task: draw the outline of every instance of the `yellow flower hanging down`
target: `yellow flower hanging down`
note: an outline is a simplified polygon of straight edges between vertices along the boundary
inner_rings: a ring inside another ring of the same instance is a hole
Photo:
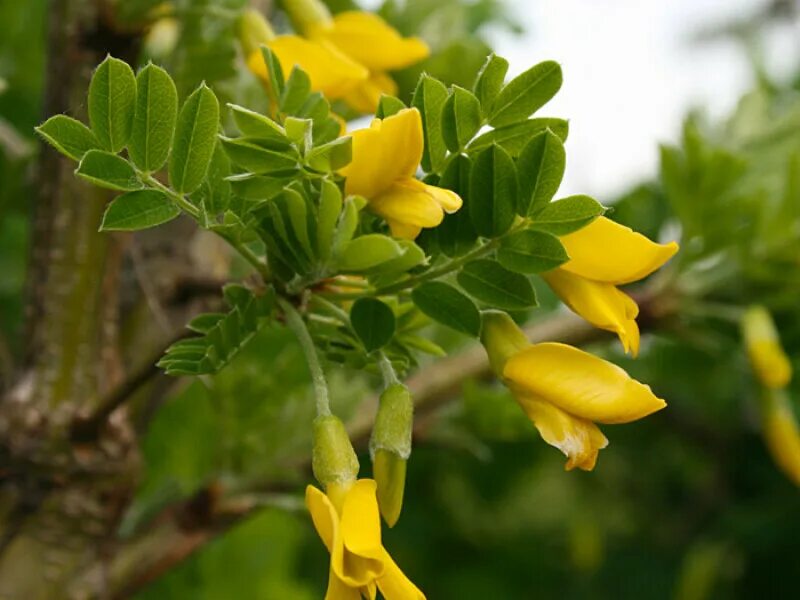
[[[562,300],[577,314],[597,327],[617,334],[625,350],[637,356],[639,347],[639,329],[635,320],[638,315],[638,306],[634,300],[616,287],[644,278],[665,264],[678,250],[678,243],[658,244],[635,232],[604,217],[600,217],[580,230],[560,238],[571,260],[558,268],[543,274],[544,279]]]
[[[762,404],[763,424],[763,432],[767,446],[775,462],[791,481],[796,485],[800,486],[800,430],[786,393],[782,390],[765,390]]]
[[[347,484],[329,485],[329,496],[312,486],[308,486],[306,492],[306,504],[318,533],[331,555],[329,582],[325,600],[359,600],[363,597],[374,599],[378,589],[386,600],[425,600],[425,596],[403,573],[382,546],[380,519],[376,495],[376,482],[370,479],[361,479]]]
[[[374,112],[382,94],[397,95],[397,85],[385,72],[405,68],[427,57],[430,52],[428,46],[420,39],[415,37],[405,38],[378,16],[371,13],[356,11],[347,11],[335,15],[331,19],[314,22],[307,27],[306,34],[309,39],[326,44],[336,49],[369,71],[368,78],[356,85],[344,96],[344,100],[355,109],[365,113]]]
[[[452,191],[425,184],[414,177],[423,153],[423,137],[421,117],[416,108],[405,109],[386,119],[374,119],[370,127],[352,133],[352,161],[340,173],[346,177],[345,193],[364,196],[369,202],[370,209],[384,218],[388,223],[394,236],[399,238],[412,239],[417,237],[423,228],[435,227],[442,222],[445,212],[450,213],[457,211],[462,205],[462,199]]]
[[[777,389],[786,387],[790,382],[792,375],[792,368],[790,360],[782,348],[777,330],[770,314],[763,306],[752,306],[746,311],[742,320],[742,329],[746,350],[752,367],[761,384],[768,388]]]
[[[667,403],[654,395],[649,387],[633,379],[620,367],[571,346],[558,343],[530,344],[507,314],[491,311],[484,314],[482,338],[493,368],[503,379],[546,442],[562,451],[568,457],[565,469],[570,470],[576,467],[588,471],[594,468],[600,450],[608,445],[608,441],[595,423],[614,424],[635,421],[664,408]]]

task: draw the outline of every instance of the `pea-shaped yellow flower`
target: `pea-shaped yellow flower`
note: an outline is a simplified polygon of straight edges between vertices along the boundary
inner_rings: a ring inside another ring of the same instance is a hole
[[[638,326],[635,320],[638,314],[638,306],[634,300],[616,287],[644,278],[664,265],[678,250],[678,243],[659,244],[632,230],[603,217],[599,217],[583,229],[560,238],[570,258],[568,262],[558,268],[543,274],[544,279],[562,300],[577,314],[597,327],[617,334],[626,352],[631,352],[634,356],[638,354],[640,336]]]
[[[405,68],[427,57],[430,52],[428,46],[420,39],[415,37],[405,38],[376,14],[358,11],[345,11],[334,16],[330,19],[317,21],[308,25],[305,33],[309,39],[326,44],[336,49],[369,71],[367,78],[356,85],[344,96],[344,100],[358,111],[366,113],[375,111],[382,94],[397,95],[397,85],[385,72]]]
[[[312,486],[308,486],[306,492],[306,504],[318,533],[331,555],[329,582],[325,600],[359,600],[363,597],[376,598],[376,587],[386,600],[424,600],[425,596],[402,572],[382,545],[379,511],[376,496],[376,483],[370,479],[362,479],[344,484],[328,485],[329,496]]]
[[[352,132],[352,162],[340,172],[346,177],[345,188],[346,193],[364,196],[368,200],[370,209],[387,221],[394,237],[412,239],[417,237],[423,228],[435,227],[442,222],[445,212],[450,213],[457,211],[462,205],[462,199],[452,191],[423,183],[415,178],[423,151],[423,134],[420,112],[415,108],[402,110],[386,119],[374,119],[370,127]]]
[[[481,340],[487,351],[493,370],[500,375],[545,441],[562,451],[567,457],[566,469],[593,470],[600,450],[608,445],[608,441],[595,423],[611,424],[632,422],[666,407],[666,403],[654,395],[649,387],[633,379],[620,367],[571,346],[558,343],[531,344],[507,314],[496,311],[486,311],[483,316]]]
[[[777,330],[770,314],[763,306],[752,306],[746,312],[742,321],[742,328],[746,350],[752,367],[760,383],[768,388],[777,389],[786,387],[790,382],[792,375],[792,367],[789,359],[782,348]]]
[[[786,393],[781,390],[765,390],[762,406],[763,422],[763,434],[768,448],[776,464],[794,484],[800,486],[800,430]]]

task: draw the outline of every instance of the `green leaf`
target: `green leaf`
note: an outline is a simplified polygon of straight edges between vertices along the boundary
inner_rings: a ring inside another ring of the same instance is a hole
[[[412,106],[418,109],[422,118],[424,137],[424,150],[421,165],[426,172],[438,172],[443,165],[446,153],[446,149],[442,135],[442,109],[448,95],[445,85],[439,81],[423,73],[415,89],[412,100]]]
[[[488,122],[495,127],[500,127],[522,121],[547,103],[559,90],[563,81],[562,71],[560,65],[553,61],[546,61],[536,65],[510,81],[497,96],[493,102]]]
[[[494,307],[509,310],[520,310],[537,305],[536,295],[532,284],[526,276],[506,269],[496,261],[487,259],[480,259],[471,262],[464,266],[457,276],[458,284],[474,298]]]
[[[439,247],[444,254],[450,257],[459,256],[469,250],[475,243],[477,239],[477,234],[471,222],[467,204],[469,197],[469,181],[472,164],[468,156],[460,155],[450,161],[439,182],[439,186],[456,192],[466,204],[454,214],[445,215],[444,220],[434,231],[437,237]]]
[[[412,291],[412,298],[416,306],[425,314],[432,319],[444,325],[471,336],[476,337],[480,336],[481,318],[478,309],[472,300],[452,286],[441,281],[425,282]]]
[[[379,101],[376,113],[376,117],[382,119],[393,115],[406,108],[406,105],[399,99],[393,96],[385,94],[382,94]]]
[[[338,263],[340,270],[350,272],[361,272],[369,270],[389,261],[400,257],[404,251],[401,245],[390,237],[380,234],[369,234],[355,238],[343,248]]]
[[[281,173],[298,168],[298,160],[293,150],[282,151],[266,148],[251,141],[246,138],[238,138],[234,139],[220,136],[223,147],[231,160],[234,164],[254,174],[260,174]]]
[[[327,172],[334,172],[342,168],[351,162],[352,158],[352,138],[348,136],[338,138],[331,142],[316,147],[307,154],[306,161],[309,167],[318,171]]]
[[[172,79],[166,71],[151,63],[141,70],[136,79],[137,98],[129,149],[130,156],[135,165],[145,172],[157,171],[164,165],[168,157],[174,134],[178,108],[178,99],[177,90]]]
[[[174,143],[169,163],[169,178],[172,186],[178,193],[190,193],[198,188],[206,175],[214,151],[219,123],[219,106],[216,96],[205,84],[201,84],[189,97],[184,104],[178,116]]]
[[[543,210],[539,212],[533,220],[532,227],[560,236],[579,230],[590,223],[596,218],[604,213],[606,209],[594,199],[585,195],[575,195],[547,204]]]
[[[131,134],[136,102],[136,77],[128,64],[109,55],[95,70],[90,83],[88,95],[88,113],[92,129],[104,148],[115,153],[120,151],[127,143]]]
[[[477,152],[493,144],[501,145],[512,157],[517,157],[532,138],[548,128],[561,139],[562,143],[567,140],[569,129],[568,121],[556,118],[534,118],[511,125],[491,130],[477,137],[469,144],[467,149],[471,153]]]
[[[132,165],[124,159],[114,154],[99,150],[90,150],[84,156],[75,172],[80,177],[100,187],[123,191],[131,191],[140,189],[144,186],[139,179]]]
[[[473,87],[473,92],[480,102],[484,115],[488,116],[488,113],[495,99],[502,88],[509,65],[507,60],[494,54],[490,54],[478,73],[476,80]]]
[[[520,175],[520,191],[518,211],[523,216],[535,214],[548,204],[560,186],[564,174],[566,163],[566,153],[560,138],[550,130],[546,130],[530,140],[521,153],[517,161],[517,168]]]
[[[162,192],[154,190],[138,190],[121,195],[114,199],[106,209],[100,229],[102,231],[131,231],[149,228],[165,223],[177,217],[182,211]]]
[[[230,103],[226,106],[230,108],[236,125],[244,136],[260,139],[273,140],[279,144],[283,144],[288,147],[290,142],[283,127],[268,117],[235,104]]]
[[[501,265],[514,272],[528,274],[543,272],[555,268],[569,260],[568,254],[557,237],[546,232],[533,230],[523,230],[504,238],[497,254],[497,258]]]
[[[314,250],[316,244],[312,242],[310,231],[310,223],[308,207],[303,196],[293,189],[286,189],[279,199],[288,216],[288,220],[295,237],[305,253],[310,258],[314,256]]]
[[[395,328],[395,317],[391,308],[379,300],[372,298],[361,298],[354,303],[350,312],[350,318],[352,326],[368,353],[384,346],[391,341]]]
[[[228,176],[226,180],[230,183],[235,194],[247,200],[267,200],[273,197],[282,190],[287,183],[287,179],[256,175],[249,173]]]
[[[99,141],[91,129],[79,121],[65,115],[55,115],[34,130],[58,151],[72,159],[79,161],[87,151],[101,148]]]
[[[500,147],[495,145],[488,148],[477,155],[474,161],[469,180],[469,198],[468,207],[471,220],[476,232],[484,237],[497,237],[506,232],[514,222],[517,191],[517,177],[513,159]]]
[[[355,196],[351,196],[345,199],[344,206],[342,211],[334,233],[332,248],[332,256],[339,257],[354,235],[359,221],[359,213],[361,209],[366,204],[366,200],[361,197]]]
[[[457,152],[469,142],[481,127],[482,121],[480,104],[477,98],[469,91],[458,86],[453,86],[452,92],[443,106],[442,119],[442,135],[448,149],[453,152]]]
[[[279,61],[273,51],[266,46],[261,46],[262,55],[267,69],[270,92],[277,98],[280,98],[283,94],[285,86],[284,74]]]
[[[319,202],[317,218],[317,253],[321,261],[327,261],[331,254],[333,245],[333,241],[337,223],[341,213],[343,204],[341,192],[336,184],[326,179],[322,181]]]
[[[289,114],[293,114],[299,110],[303,105],[311,90],[311,83],[308,75],[296,65],[292,70],[283,91],[280,96],[280,110],[285,113]]]

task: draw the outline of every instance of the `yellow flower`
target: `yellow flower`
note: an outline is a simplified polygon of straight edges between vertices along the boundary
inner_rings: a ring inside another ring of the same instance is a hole
[[[381,94],[397,95],[397,87],[394,81],[384,73],[412,65],[427,57],[430,52],[428,46],[420,39],[415,37],[404,38],[376,14],[357,11],[346,11],[336,15],[329,20],[322,20],[309,24],[305,32],[309,39],[328,44],[340,51],[352,60],[368,69],[369,77],[354,87],[344,98],[347,103],[360,112],[374,112],[378,104]]]
[[[570,258],[563,266],[542,275],[544,279],[562,300],[577,314],[599,328],[614,332],[618,335],[626,352],[637,355],[639,348],[639,330],[635,320],[638,313],[638,307],[635,301],[616,287],[642,279],[664,265],[678,250],[678,243],[658,244],[635,232],[604,217],[600,217],[582,229],[560,238]]]
[[[775,462],[794,484],[800,486],[800,430],[786,394],[781,390],[766,390],[764,395],[763,408],[763,432],[767,446]]]
[[[405,109],[386,119],[374,119],[370,127],[352,132],[352,162],[340,172],[346,177],[345,188],[346,193],[364,196],[368,200],[371,210],[384,218],[388,223],[394,236],[399,238],[412,239],[417,237],[423,228],[435,227],[441,223],[445,212],[450,213],[457,211],[462,205],[462,199],[452,191],[425,184],[414,178],[424,150],[421,116],[417,109]]]
[[[742,328],[747,353],[753,369],[762,385],[774,389],[779,389],[787,386],[792,376],[792,366],[781,345],[777,330],[768,311],[760,306],[752,306],[746,312],[742,321]]]
[[[386,600],[424,600],[425,596],[402,572],[382,545],[379,511],[376,496],[376,483],[369,478],[343,484],[329,485],[327,495],[311,485],[306,488],[306,504],[318,533],[331,555],[329,582],[325,600],[359,600],[364,596],[371,599],[376,597],[376,587]]]

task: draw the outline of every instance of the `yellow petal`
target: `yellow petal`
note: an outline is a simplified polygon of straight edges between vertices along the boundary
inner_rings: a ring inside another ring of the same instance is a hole
[[[369,200],[369,206],[372,211],[384,217],[388,221],[415,227],[434,227],[440,224],[444,217],[444,213],[439,203],[427,192],[425,184],[413,179],[409,179],[394,184],[385,192]]]
[[[638,326],[635,319],[638,314],[638,306],[631,298],[611,284],[592,281],[560,269],[555,269],[542,275],[545,280],[552,289],[571,310],[596,327],[613,332],[617,334],[626,352],[631,352],[634,357],[638,354],[640,337]]]
[[[340,173],[346,177],[345,190],[347,194],[358,194],[370,199],[388,190],[394,183],[413,177],[421,160],[423,149],[423,140],[422,125],[420,114],[416,108],[400,110],[397,114],[382,120],[376,118],[370,127],[352,132],[352,160]]]
[[[775,462],[794,484],[800,486],[800,431],[795,417],[785,393],[778,391],[769,391],[765,397],[764,420],[763,424],[765,440]]]
[[[368,79],[354,86],[347,94],[343,96],[343,100],[354,109],[362,113],[374,113],[377,109],[380,99],[383,94],[392,95],[397,95],[397,86],[393,79],[384,73],[376,72],[372,72]]]
[[[361,82],[365,81],[369,75],[368,70],[331,46],[307,40],[296,35],[283,35],[275,38],[267,43],[278,59],[286,78],[296,64],[308,74],[313,90],[321,92],[332,99],[340,98]],[[260,51],[251,54],[248,58],[248,67],[255,74],[267,82],[267,70]]]
[[[362,588],[384,573],[383,552],[380,536],[380,520],[376,495],[376,485],[373,480],[363,479],[356,482],[349,490],[344,501],[340,526],[342,542],[340,546],[334,545],[334,550],[332,554],[331,565],[336,575],[346,584],[352,587]],[[337,554],[339,547],[343,547],[343,553]]]
[[[425,600],[425,595],[410,581],[393,560],[389,554],[384,550],[383,560],[385,565],[385,571],[382,577],[377,579],[377,585],[386,600]]]
[[[361,594],[358,588],[350,587],[337,577],[333,570],[331,568],[329,575],[328,585],[324,599],[325,600],[361,600]]]
[[[315,528],[330,553],[335,539],[338,535],[338,522],[339,518],[333,505],[327,496],[318,489],[310,485],[306,489],[306,505],[312,518]]]
[[[457,211],[462,207],[463,203],[462,199],[453,191],[431,185],[424,184],[426,192],[438,202],[441,207],[446,213],[451,214]]]
[[[659,268],[671,258],[678,250],[678,246],[674,241],[667,244],[658,244],[635,232],[604,217],[598,217],[592,223],[580,230],[560,238],[571,259],[559,268],[588,279],[620,285],[642,279]]]
[[[532,345],[511,357],[505,365],[504,375],[513,391],[522,397],[533,396],[557,406],[574,416],[602,423],[625,423],[644,417],[666,406],[665,402],[654,395],[648,386],[635,381],[620,367],[574,347],[557,343],[543,343]]]
[[[518,401],[527,415],[535,425],[544,441],[562,451],[568,460],[565,466],[565,470],[571,470],[576,467],[589,471],[593,469],[600,449],[604,448],[608,445],[608,441],[597,426],[591,421],[575,417],[553,405],[530,396],[519,396]]]
[[[387,219],[393,237],[400,239],[415,240],[420,234],[423,227],[408,224],[403,222]]]
[[[404,38],[381,18],[373,13],[357,11],[345,11],[333,17],[332,23],[322,23],[309,31],[309,37],[325,39],[330,42],[351,58],[372,71],[383,71],[400,69],[413,64],[427,57],[430,51],[427,45],[418,37]]]

